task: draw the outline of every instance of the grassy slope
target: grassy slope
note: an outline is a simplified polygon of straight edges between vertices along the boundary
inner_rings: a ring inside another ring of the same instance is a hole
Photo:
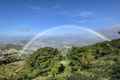
[[[100,43],[93,45],[88,46],[81,48],[75,47],[68,51],[69,53],[66,57],[59,55],[60,52],[52,48],[51,49],[47,48],[43,49],[40,49],[31,55],[30,56],[27,60],[25,58],[25,61],[20,61],[17,63],[9,64],[0,66],[0,80],[33,80],[31,79],[38,80],[42,80],[39,78],[45,78],[45,80],[48,80],[47,77],[51,78],[51,80],[69,80],[69,78],[75,80],[115,80],[119,80],[120,78],[119,70],[120,66],[119,67],[120,55],[120,40],[118,39],[119,40],[114,40],[110,42],[106,42]]]

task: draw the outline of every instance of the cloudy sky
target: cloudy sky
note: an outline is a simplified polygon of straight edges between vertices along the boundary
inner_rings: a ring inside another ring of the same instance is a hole
[[[62,25],[76,25],[84,27],[86,27],[97,30],[107,27],[109,28],[113,25],[119,24],[120,22],[120,0],[0,0],[0,36],[8,36],[29,35],[33,35],[37,33],[45,30],[51,28]]]

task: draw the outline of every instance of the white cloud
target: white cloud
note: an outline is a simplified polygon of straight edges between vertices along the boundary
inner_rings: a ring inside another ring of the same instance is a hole
[[[79,16],[82,17],[86,18],[91,17],[93,17],[93,12],[89,11],[82,11],[84,12],[80,12]]]
[[[95,19],[94,13],[91,11],[81,11],[77,12],[72,12],[74,13],[70,12],[72,13],[68,15],[71,16],[73,22],[80,23],[85,23],[91,20]]]
[[[61,5],[58,4],[48,5],[47,4],[43,6],[41,5],[36,5],[34,4],[33,6],[32,2],[30,5],[30,3],[26,6],[29,8],[33,9],[34,10],[47,9],[61,9]]]

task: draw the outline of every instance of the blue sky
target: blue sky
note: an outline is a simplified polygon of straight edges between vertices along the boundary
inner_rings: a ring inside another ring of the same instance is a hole
[[[90,28],[95,29],[101,29],[105,27],[110,27],[115,24],[119,24],[120,22],[120,0],[0,0],[0,35],[3,36],[7,35],[8,36],[28,35],[32,35],[45,30],[56,26],[65,25],[76,25]]]

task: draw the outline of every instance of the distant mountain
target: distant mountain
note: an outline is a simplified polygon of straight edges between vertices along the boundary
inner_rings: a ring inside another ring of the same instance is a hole
[[[117,25],[110,27],[103,28],[97,31],[99,32],[107,37],[111,39],[119,39],[120,37],[120,25],[118,25],[116,26]]]
[[[55,35],[57,34],[53,35],[55,34],[51,35],[43,35],[34,40],[26,45],[25,47],[25,51],[31,52],[38,49],[43,47],[47,47],[60,48],[60,49],[62,48],[75,46],[77,47],[81,47],[93,44],[100,42],[102,42],[106,40],[102,39],[95,34],[93,34],[89,32],[80,31],[80,32],[76,34],[77,33],[71,32],[71,34],[67,34],[67,32],[64,34],[60,34],[62,33]]]
[[[15,47],[18,46],[22,47],[29,42],[30,39],[31,41],[31,37],[25,36],[27,37],[17,36],[0,36],[0,48],[3,48],[15,46]]]
[[[7,40],[9,41],[20,40],[29,40],[34,36],[6,36],[2,35],[4,36],[0,36],[0,40],[4,41],[8,41]]]

